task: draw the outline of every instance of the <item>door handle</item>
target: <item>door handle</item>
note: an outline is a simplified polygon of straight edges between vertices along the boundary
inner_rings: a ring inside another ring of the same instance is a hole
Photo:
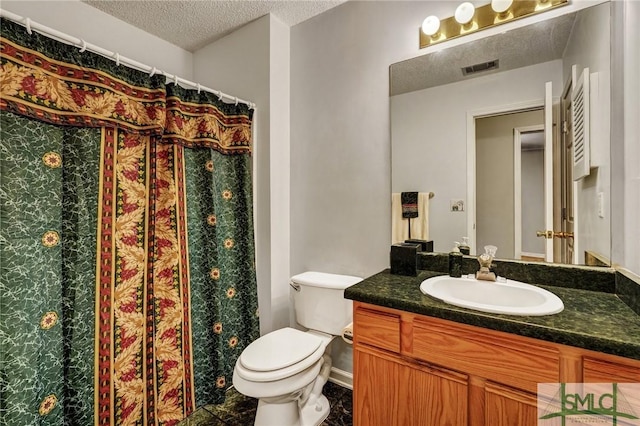
[[[537,231],[536,234],[537,237],[543,237],[546,239],[552,239],[553,237],[553,231]]]
[[[556,231],[552,231],[549,230],[545,231],[537,231],[536,234],[537,237],[543,237],[546,239],[559,238],[563,239],[572,238],[574,237],[574,234],[570,232]]]

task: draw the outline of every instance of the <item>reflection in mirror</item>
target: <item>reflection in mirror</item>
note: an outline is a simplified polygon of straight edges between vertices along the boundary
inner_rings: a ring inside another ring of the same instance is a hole
[[[448,252],[455,242],[468,235],[472,254],[481,253],[486,244],[498,245],[498,258],[549,261],[580,264],[608,264],[610,256],[610,78],[610,3],[598,5],[391,65],[392,192],[419,191],[436,193],[429,206],[429,236],[434,242],[434,251]],[[587,176],[573,180],[573,142],[579,126],[584,126],[590,158]],[[571,100],[584,69],[587,82],[583,101],[591,112],[575,128],[571,114],[582,100]],[[461,199],[465,208],[453,209]]]

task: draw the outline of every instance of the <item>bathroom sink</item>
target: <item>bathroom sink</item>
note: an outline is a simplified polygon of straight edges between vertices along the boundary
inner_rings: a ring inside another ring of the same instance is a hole
[[[472,278],[455,278],[448,276],[438,276],[423,281],[419,287],[422,292],[452,305],[492,313],[529,316],[536,316],[549,315],[561,312],[564,308],[563,302],[554,294],[544,289],[528,284],[512,280],[506,280],[506,282],[495,282],[479,280]]]

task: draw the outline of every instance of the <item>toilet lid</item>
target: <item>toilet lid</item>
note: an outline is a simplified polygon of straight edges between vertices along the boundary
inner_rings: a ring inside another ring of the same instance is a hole
[[[281,369],[295,364],[308,357],[318,349],[322,342],[320,338],[302,331],[287,327],[266,334],[250,344],[241,354],[240,359],[243,366],[250,370],[263,372]]]

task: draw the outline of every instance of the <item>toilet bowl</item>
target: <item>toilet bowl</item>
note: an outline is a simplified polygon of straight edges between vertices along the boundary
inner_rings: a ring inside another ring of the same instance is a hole
[[[308,272],[291,277],[291,285],[295,289],[294,304],[298,323],[310,329],[305,331],[289,327],[276,330],[261,337],[249,345],[239,357],[234,368],[233,383],[237,391],[247,396],[259,399],[255,422],[255,426],[317,426],[323,422],[329,413],[330,407],[327,399],[321,392],[328,378],[331,368],[330,346],[332,341],[351,320],[351,302],[343,297],[344,289],[360,281],[358,277],[312,272]]]

